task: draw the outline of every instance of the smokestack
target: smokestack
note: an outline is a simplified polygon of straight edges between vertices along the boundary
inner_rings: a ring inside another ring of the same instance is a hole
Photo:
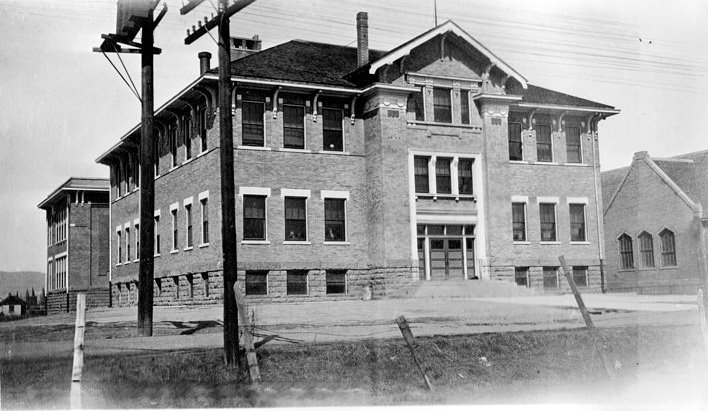
[[[368,34],[368,16],[367,12],[358,12],[356,17],[357,21],[357,56],[358,66],[360,67],[367,64],[369,61]]]
[[[204,51],[197,54],[200,61],[200,74],[203,74],[210,69],[210,65],[211,53]]]

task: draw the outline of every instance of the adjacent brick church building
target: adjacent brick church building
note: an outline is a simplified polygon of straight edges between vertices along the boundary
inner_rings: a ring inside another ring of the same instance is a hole
[[[357,14],[357,48],[295,40],[261,51],[259,39],[234,39],[241,46],[230,66],[233,89],[232,107],[217,107],[217,71],[210,68],[209,53],[200,53],[202,74],[156,111],[155,222],[155,304],[191,304],[222,299],[220,223],[219,130],[215,119],[219,110],[231,110],[234,122],[238,281],[250,299],[274,300],[360,298],[364,286],[372,286],[375,295],[417,280],[502,280],[539,288],[564,289],[558,270],[558,255],[566,255],[578,284],[590,291],[601,289],[602,224],[597,134],[598,121],[619,112],[610,106],[531,85],[527,79],[450,20],[389,51],[369,50],[366,13]],[[96,161],[111,167],[111,280],[114,305],[137,303],[139,178],[137,163],[140,130],[138,125]]]
[[[708,200],[708,184],[705,178],[708,173],[708,151],[696,152],[669,158],[652,158],[646,151],[636,153],[630,166],[602,173],[605,230],[607,287],[608,291],[625,292],[637,292],[647,294],[695,294],[701,282],[701,251],[702,225],[708,225],[708,220],[703,213],[703,206]]]
[[[76,305],[76,293],[83,292],[87,294],[87,307],[110,306],[109,283],[110,241],[108,232],[109,222],[109,193],[110,187],[108,179],[80,178],[70,178],[37,206],[46,211],[47,227],[47,268],[45,281],[47,313],[54,313],[74,310]]]

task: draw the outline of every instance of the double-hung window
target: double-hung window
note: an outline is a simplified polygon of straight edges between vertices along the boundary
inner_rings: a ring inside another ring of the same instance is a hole
[[[567,162],[570,163],[581,163],[582,159],[581,136],[580,127],[576,126],[570,126],[566,128],[566,140]]]
[[[433,88],[434,110],[433,114],[435,122],[446,123],[452,123],[451,94],[451,90],[443,88]]]
[[[171,207],[172,225],[172,251],[177,251],[179,246],[178,243],[178,211],[176,203],[172,209]]]
[[[556,228],[556,215],[555,211],[556,203],[539,203],[540,215],[541,242],[553,242],[557,241]]]
[[[131,260],[131,232],[129,227],[125,227],[126,253],[126,261],[128,264]]]
[[[325,198],[324,201],[325,225],[325,237],[324,241],[329,242],[342,242],[346,240],[346,234],[345,199],[333,198]]]
[[[135,249],[136,261],[140,259],[140,227],[139,223],[135,223],[134,228],[135,228],[134,233],[135,231]]]
[[[572,275],[573,281],[576,286],[583,287],[588,287],[588,266],[572,266]]]
[[[207,152],[207,112],[205,107],[201,107],[198,111],[198,126],[200,141],[200,153]]]
[[[307,276],[308,272],[304,270],[288,270],[286,273],[287,276],[286,281],[286,291],[287,295],[306,295],[308,292]]]
[[[570,240],[573,242],[586,242],[585,212],[585,204],[569,204],[570,226]]]
[[[407,100],[407,111],[410,115],[409,120],[411,117],[416,121],[425,121],[424,97],[422,92],[416,92],[410,94]]]
[[[122,233],[120,229],[118,229],[116,233],[117,235],[117,244],[118,248],[117,253],[117,263],[119,264],[123,262],[123,250]]]
[[[550,123],[542,122],[540,118],[538,124],[534,127],[536,128],[537,150],[537,162],[553,162],[552,136]]]
[[[415,189],[415,193],[430,193],[429,182],[429,175],[428,164],[430,160],[430,157],[420,156],[414,156],[414,167]]]
[[[525,242],[527,238],[526,235],[526,203],[522,202],[512,202],[512,215],[513,237],[513,241],[518,242]]]
[[[249,241],[262,241],[266,240],[266,197],[258,195],[243,195],[243,240]]]
[[[619,250],[620,256],[620,269],[630,269],[634,268],[632,238],[626,234],[622,234],[618,239]]]
[[[461,124],[470,124],[470,104],[469,106],[470,96],[469,98],[470,92],[467,90],[460,90],[460,98],[461,120]]]
[[[529,267],[515,267],[515,271],[514,275],[515,279],[515,283],[520,286],[530,287],[529,276]]]
[[[346,270],[326,270],[326,294],[346,294]]]
[[[436,189],[438,194],[451,194],[451,158],[444,158],[438,157],[435,162],[436,176]]]
[[[521,122],[511,122],[511,120],[508,124],[508,132],[509,154],[509,160],[514,161],[523,161],[522,126]]]
[[[154,132],[153,146],[153,151],[154,173],[156,177],[160,175],[160,134]]]
[[[328,151],[343,151],[343,131],[342,124],[343,118],[343,113],[341,109],[323,108],[322,112],[323,120],[323,150]]]
[[[171,167],[173,168],[177,166],[177,146],[178,148],[177,139],[177,130],[175,126],[170,127],[168,132],[170,149],[171,157]]]
[[[193,247],[193,232],[192,209],[192,203],[190,202],[184,205],[185,211],[186,236],[186,242],[185,246],[188,250]],[[191,201],[191,197],[190,200]]]
[[[160,215],[159,210],[156,210],[154,216],[154,255],[159,256],[161,251],[160,240]]]
[[[264,147],[264,103],[260,102],[246,101],[242,101],[242,145],[247,146],[251,146]]]
[[[543,266],[543,288],[558,288],[559,284],[558,283],[558,271],[557,267],[549,267]]]
[[[285,241],[307,241],[306,198],[304,197],[285,197]]]
[[[209,216],[208,197],[203,197],[200,199],[201,211],[201,218],[202,222],[201,226],[201,244],[204,245],[209,243]]]
[[[247,270],[245,274],[245,283],[246,287],[245,290],[246,295],[267,295],[267,279],[268,271],[255,271]]]
[[[185,145],[185,160],[190,160],[192,157],[192,136],[193,132],[192,125],[192,120],[190,116],[186,116],[184,120],[183,126],[183,130]]]
[[[458,159],[458,193],[464,195],[473,195],[473,179],[472,168],[474,160],[472,159]]]
[[[305,107],[302,105],[283,104],[283,121],[284,147],[294,149],[305,149],[304,129]]]

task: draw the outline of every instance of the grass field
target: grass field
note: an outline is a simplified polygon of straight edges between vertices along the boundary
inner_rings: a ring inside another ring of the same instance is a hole
[[[619,401],[628,388],[640,381],[643,375],[659,374],[670,375],[701,363],[704,353],[695,349],[702,342],[695,327],[631,327],[601,330],[618,374],[618,381],[608,381],[585,330],[536,331],[418,338],[417,353],[435,388],[434,393],[427,390],[407,348],[400,339],[317,344],[267,345],[259,350],[259,361],[263,383],[258,387],[250,386],[246,374],[224,367],[219,349],[160,352],[85,358],[83,389],[84,407],[101,408],[267,407],[271,406],[436,404],[569,402],[590,403]],[[5,361],[2,365],[2,408],[68,408],[71,367],[71,359],[46,359],[28,361]]]

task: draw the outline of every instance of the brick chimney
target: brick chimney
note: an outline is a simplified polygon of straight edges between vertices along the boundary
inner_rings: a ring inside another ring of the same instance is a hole
[[[367,12],[358,12],[356,17],[357,21],[357,58],[358,66],[360,67],[367,64],[369,61],[368,34],[368,16]]]
[[[209,52],[204,51],[197,54],[200,62],[200,74],[203,74],[210,69],[210,60],[212,56]]]
[[[650,156],[649,155],[647,151],[638,151],[640,152],[635,152],[633,158],[635,160],[641,160],[646,158]]]
[[[231,47],[230,49],[231,61],[237,60],[247,56],[261,51],[261,41],[258,35],[254,35],[252,38],[238,37],[231,37]]]

